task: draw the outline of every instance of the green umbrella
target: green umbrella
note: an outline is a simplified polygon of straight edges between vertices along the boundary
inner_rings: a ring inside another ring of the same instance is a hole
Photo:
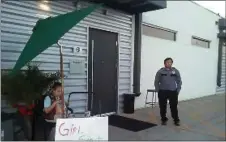
[[[14,74],[22,68],[22,67],[33,59],[49,47],[58,42],[58,40],[74,26],[78,23],[97,8],[101,6],[101,4],[97,4],[99,5],[93,5],[89,7],[78,10],[73,11],[66,14],[63,14],[55,17],[51,17],[46,19],[43,19],[39,20],[33,29],[33,33],[30,38],[15,65],[11,73]]]
[[[80,10],[76,10],[71,12],[54,17],[50,17],[46,19],[43,19],[39,20],[33,29],[33,33],[30,38],[23,50],[13,69],[11,73],[11,75],[15,75],[22,67],[33,59],[49,47],[56,43],[60,46],[60,65],[61,77],[62,87],[63,85],[63,63],[62,46],[58,42],[59,39],[73,27],[83,19],[97,8],[101,6],[101,4],[97,5],[93,5],[87,8],[84,8]],[[64,98],[62,95],[62,100],[64,103]],[[64,108],[64,105],[62,105],[62,108]],[[63,91],[62,89],[62,93],[63,95]]]

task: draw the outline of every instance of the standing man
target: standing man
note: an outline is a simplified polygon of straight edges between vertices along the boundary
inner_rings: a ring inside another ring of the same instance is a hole
[[[171,111],[171,115],[174,120],[174,124],[177,126],[181,125],[180,124],[180,120],[178,115],[178,111],[177,107],[178,103],[178,95],[181,89],[182,82],[181,79],[179,71],[176,68],[172,67],[173,61],[173,59],[171,58],[166,58],[164,61],[164,63],[165,67],[161,68],[156,74],[154,83],[156,91],[158,91],[158,97],[159,101],[160,113],[161,117],[162,125],[166,125],[168,118],[166,117],[167,107],[167,100],[169,100],[170,107]]]

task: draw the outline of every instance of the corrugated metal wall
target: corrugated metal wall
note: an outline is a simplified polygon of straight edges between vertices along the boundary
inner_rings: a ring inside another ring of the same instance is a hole
[[[223,46],[223,47],[222,51],[223,49],[222,56],[222,70],[221,83],[221,87],[217,87],[217,91],[215,92],[220,93],[226,93],[226,46]]]
[[[120,40],[119,42],[120,52],[119,84],[119,95],[126,93],[131,92],[131,80],[132,36],[132,15],[127,15],[117,11],[109,10],[107,15],[103,15],[101,9],[98,9],[82,21],[75,27],[62,37],[61,42],[63,46],[64,62],[64,70],[67,77],[65,80],[65,93],[67,94],[73,91],[87,91],[87,65],[86,66],[86,71],[82,74],[69,74],[69,62],[74,59],[84,60],[87,63],[88,59],[87,57],[88,53],[88,27],[90,27],[117,32],[119,33]],[[29,38],[32,33],[32,29],[36,23],[38,19],[47,17],[44,15],[50,16],[54,16],[71,11],[75,9],[72,2],[66,1],[48,2],[50,9],[49,11],[45,11],[40,7],[45,7],[40,4],[47,4],[40,1],[13,1],[3,0],[1,7],[1,57],[2,55],[1,62],[2,69],[8,69],[13,67],[20,54]],[[55,45],[54,45],[33,60],[40,63],[40,69],[49,72],[53,72],[60,69],[60,63],[59,48]],[[87,95],[81,94],[72,96],[70,103],[75,112],[84,112],[87,107]],[[74,54],[74,48],[79,47],[83,50],[80,54]],[[83,6],[87,5],[84,3],[79,3]]]

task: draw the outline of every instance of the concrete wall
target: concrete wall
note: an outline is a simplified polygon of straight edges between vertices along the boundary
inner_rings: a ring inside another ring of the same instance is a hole
[[[189,1],[167,1],[167,8],[159,11],[148,12],[143,14],[143,22],[146,23],[155,25],[176,31],[177,31],[176,37],[176,41],[172,41],[143,35],[142,40],[141,86],[141,91],[142,95],[136,99],[135,108],[140,108],[144,107],[145,103],[145,97],[147,89],[154,89],[154,78],[156,73],[163,65],[163,60],[167,57],[172,57],[174,60],[174,66],[181,72],[181,76],[183,81],[183,86],[178,100],[185,100],[189,99],[196,98],[208,95],[215,94],[216,90],[217,65],[218,49],[218,40],[217,36],[218,30],[218,26],[214,24],[219,18],[218,16],[203,8]],[[201,38],[206,39],[211,41],[210,48],[204,48],[191,45],[191,37],[196,36]]]

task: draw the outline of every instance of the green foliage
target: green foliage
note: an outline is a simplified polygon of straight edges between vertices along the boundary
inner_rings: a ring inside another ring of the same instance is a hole
[[[2,94],[3,94],[8,103],[12,105],[17,103],[20,102],[26,103],[28,105],[32,104],[33,101],[39,98],[43,95],[43,93],[47,92],[51,86],[55,81],[59,81],[60,77],[60,73],[59,72],[53,73],[46,73],[40,70],[39,69],[37,65],[32,65],[28,64],[26,70],[22,70],[17,73],[17,74],[13,76],[9,75],[10,70],[2,70],[1,83]]]

